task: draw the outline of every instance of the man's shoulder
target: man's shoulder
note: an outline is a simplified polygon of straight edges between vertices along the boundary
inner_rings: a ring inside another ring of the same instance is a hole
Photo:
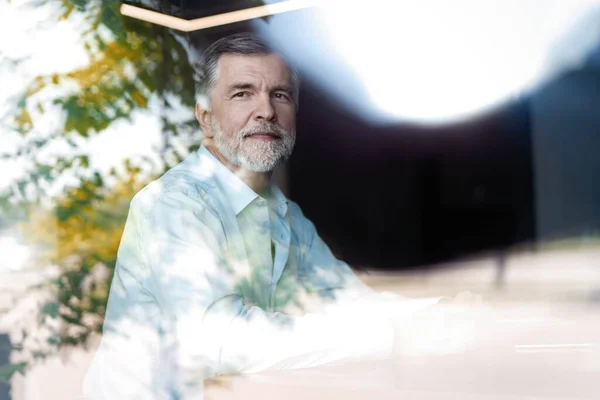
[[[212,208],[214,203],[211,198],[216,195],[216,187],[213,176],[206,174],[193,173],[185,168],[185,164],[181,163],[168,171],[159,178],[151,182],[136,194],[131,201],[131,208],[135,208],[145,213],[150,212],[159,204],[163,203],[166,200],[176,198],[188,200],[189,203],[204,208]]]
[[[297,203],[291,200],[287,199],[287,211],[289,216],[293,219],[305,219],[304,215],[301,208],[300,207]]]
[[[314,226],[312,222],[305,216],[300,206],[296,203],[288,199],[288,209],[287,213],[290,224],[293,231],[302,236],[306,235],[311,236],[313,232]]]

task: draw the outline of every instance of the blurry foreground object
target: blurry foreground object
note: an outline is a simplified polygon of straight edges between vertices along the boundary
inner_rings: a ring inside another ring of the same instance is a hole
[[[304,68],[306,74],[334,93],[351,108],[372,113],[368,117],[376,121],[383,119],[423,123],[445,123],[465,119],[492,108],[534,89],[539,85],[584,62],[600,42],[600,29],[597,23],[599,10],[597,0],[551,1],[520,0],[488,1],[462,0],[450,2],[435,0],[395,2],[376,0],[368,3],[335,1],[327,3],[308,19],[318,27],[308,31],[284,22],[261,26],[270,39],[288,48],[289,55]],[[332,73],[335,65],[343,64],[350,70],[348,74]],[[348,85],[348,75],[356,77],[357,85]],[[367,95],[365,99],[358,95],[356,86]],[[307,52],[315,57],[306,57]]]

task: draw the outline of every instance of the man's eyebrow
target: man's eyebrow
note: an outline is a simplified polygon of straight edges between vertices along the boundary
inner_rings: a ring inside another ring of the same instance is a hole
[[[228,93],[233,91],[235,90],[248,89],[252,89],[256,87],[251,83],[245,83],[241,82],[239,83],[235,83],[231,84],[228,88]]]
[[[277,85],[271,89],[272,92],[279,91],[287,92],[287,93],[291,94],[293,93],[293,89],[291,86],[285,85]]]

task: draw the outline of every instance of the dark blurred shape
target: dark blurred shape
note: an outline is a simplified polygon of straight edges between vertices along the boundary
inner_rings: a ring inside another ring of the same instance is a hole
[[[305,84],[300,106],[297,149],[290,163],[291,195],[314,221],[336,252],[351,264],[387,268],[403,268],[431,264],[481,251],[502,248],[535,238],[535,233],[531,132],[529,104],[527,100],[516,101],[474,120],[454,125],[431,127],[404,125],[372,126],[366,124],[314,88]]]
[[[541,239],[549,239],[561,237],[589,235],[600,232],[600,124],[600,50],[599,46],[580,69],[569,72],[540,89],[532,98],[533,132],[535,155],[537,212],[537,229]]]
[[[0,334],[0,367],[7,366],[10,362],[11,344],[9,336],[6,334]],[[0,400],[11,400],[11,386],[9,382],[4,382],[0,381]]]

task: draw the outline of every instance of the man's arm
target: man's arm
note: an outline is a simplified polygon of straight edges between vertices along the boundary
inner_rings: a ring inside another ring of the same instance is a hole
[[[389,320],[395,328],[395,342],[393,355],[397,357],[455,353],[463,351],[473,344],[478,314],[481,310],[477,306],[483,303],[482,297],[466,291],[458,294],[456,298],[438,297],[410,299],[388,292],[378,292],[369,288],[359,280],[347,264],[336,258],[318,234],[313,224],[300,213],[307,241],[311,245],[307,247],[301,270],[302,281],[307,290],[316,294],[318,298],[325,299],[322,309],[338,314],[359,315],[369,314],[373,320]]]
[[[118,252],[116,265],[110,289],[103,329],[102,339],[83,383],[83,392],[85,400],[101,400],[124,399],[138,400],[153,399],[170,399],[168,384],[164,379],[169,366],[163,362],[161,355],[161,333],[164,329],[160,306],[156,299],[150,272],[142,258],[142,253],[139,240],[141,212],[133,202],[127,219]]]
[[[413,316],[438,303],[441,297],[417,299],[406,298],[390,292],[379,292],[370,288],[360,280],[346,263],[336,258],[326,244],[319,235],[313,223],[301,214],[298,208],[299,224],[302,228],[304,240],[308,245],[305,252],[300,270],[300,277],[306,291],[313,294],[312,298],[316,300],[313,309],[323,310],[337,314],[356,315],[362,315],[369,314],[372,320],[389,321],[395,327],[396,341],[395,350],[400,349],[401,342],[406,341],[409,332],[419,335],[413,324]]]
[[[362,282],[345,262],[336,258],[327,245],[319,235],[313,223],[304,216],[297,207],[298,223],[302,232],[303,240],[307,245],[303,256],[299,273],[302,284],[308,293],[312,293],[328,309],[343,307],[353,309],[361,306],[371,308],[371,312],[381,316],[381,318],[395,319],[393,314],[404,314],[404,307],[411,303],[407,299],[395,294],[375,291]]]
[[[307,292],[312,294],[319,298],[333,302],[342,302],[375,293],[359,279],[348,265],[334,256],[329,248],[319,235],[313,223],[302,215],[301,210],[296,210],[300,215],[298,221],[306,247],[299,270],[300,279]]]

